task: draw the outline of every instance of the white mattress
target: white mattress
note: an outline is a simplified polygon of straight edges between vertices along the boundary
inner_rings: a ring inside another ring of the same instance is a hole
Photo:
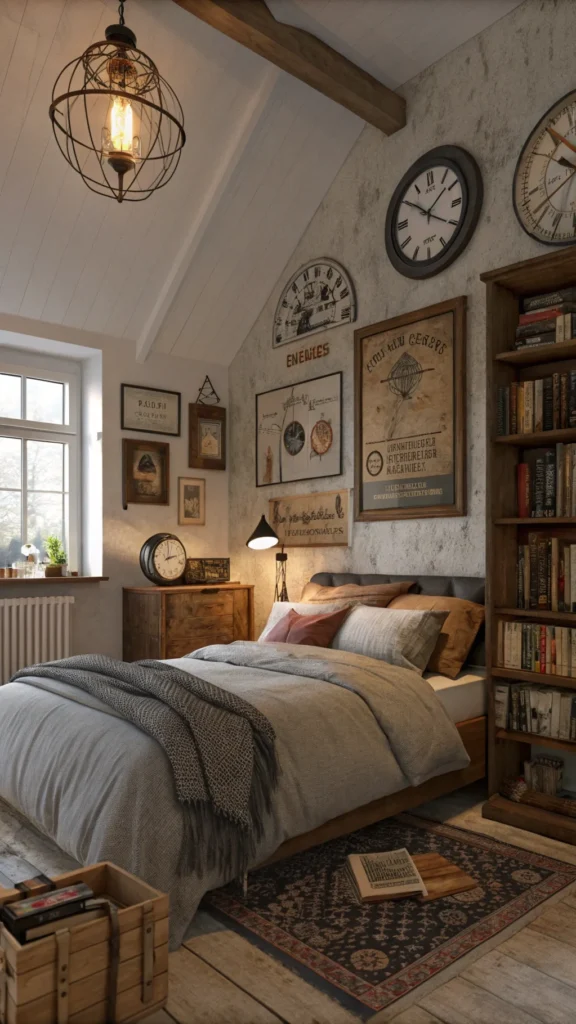
[[[469,668],[458,675],[456,679],[451,679],[445,676],[432,673],[424,673],[423,677],[433,688],[453,722],[458,723],[465,720],[481,716],[486,714],[487,700],[486,670],[481,668]]]

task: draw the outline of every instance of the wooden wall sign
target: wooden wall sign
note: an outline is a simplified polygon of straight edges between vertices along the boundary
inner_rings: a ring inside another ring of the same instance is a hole
[[[335,491],[270,499],[270,523],[278,535],[281,544],[286,547],[349,546],[349,491],[345,489]]]
[[[356,519],[361,521],[466,515],[465,471],[465,323],[466,297],[460,297],[355,331],[355,431]]]
[[[287,355],[286,364],[288,368],[316,359],[322,358],[328,356],[330,352],[330,347],[328,342],[308,347]]]

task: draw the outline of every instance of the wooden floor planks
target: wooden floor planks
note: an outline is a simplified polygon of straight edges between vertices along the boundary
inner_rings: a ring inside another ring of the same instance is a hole
[[[573,1024],[576,1016],[576,990],[572,987],[508,956],[497,949],[487,954],[462,973],[461,978],[489,992],[512,1005],[533,1015],[544,1024]]]

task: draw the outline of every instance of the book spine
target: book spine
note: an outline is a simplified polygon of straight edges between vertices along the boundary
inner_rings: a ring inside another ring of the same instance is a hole
[[[539,379],[534,382],[534,432],[540,432],[544,429],[543,416],[543,379]]]
[[[537,310],[542,310],[559,306],[566,302],[572,302],[576,301],[576,288],[572,287],[565,288],[554,292],[523,298],[522,307],[524,313],[528,313]]]
[[[576,371],[570,371],[569,375],[568,394],[568,425],[571,427],[576,427]]]
[[[497,435],[501,436],[509,434],[509,429],[506,417],[506,399],[509,393],[508,387],[498,387],[497,404]]]
[[[523,385],[523,432],[529,434],[534,432],[534,381],[526,381]]]
[[[560,374],[555,372],[552,376],[553,396],[553,429],[558,429],[560,425]]]
[[[538,582],[537,607],[541,610],[549,610],[548,591],[548,546],[546,538],[538,538],[538,570],[537,574]]]
[[[570,609],[572,612],[576,611],[576,544],[570,544],[570,578],[571,582],[570,597]]]
[[[538,535],[535,533],[529,533],[529,540],[530,574],[530,592],[529,605],[530,609],[538,609]]]
[[[529,518],[531,513],[530,503],[529,482],[529,475],[527,463],[523,462],[518,464],[517,469],[518,510],[518,516],[522,518]]]
[[[543,382],[543,407],[544,431],[553,429],[553,382],[552,377],[546,377]]]
[[[556,336],[555,329],[538,334],[516,336],[514,347],[517,350],[529,347],[537,347],[541,345],[555,344],[556,340]]]
[[[563,372],[560,376],[560,428],[566,428],[568,425],[568,374]]]
[[[544,321],[552,317],[558,317],[570,310],[565,309],[565,304],[560,303],[554,306],[544,308],[537,310],[526,311],[519,315],[518,325],[524,325]]]
[[[551,449],[545,452],[544,459],[544,515],[549,518],[554,517],[556,510],[556,454],[555,450]]]
[[[529,338],[541,334],[546,334],[550,332],[555,332],[558,318],[557,316],[550,316],[549,318],[528,324],[518,325],[515,332],[517,338]]]
[[[556,445],[556,516],[562,516],[562,510],[564,506],[564,484],[565,480],[563,471],[564,453],[564,446],[561,442]]]
[[[551,539],[551,611],[558,611],[558,587],[559,565],[559,544],[557,536]]]

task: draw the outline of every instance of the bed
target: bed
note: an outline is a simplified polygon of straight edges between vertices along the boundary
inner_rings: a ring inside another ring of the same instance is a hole
[[[220,647],[214,646],[170,662],[173,666],[241,697],[266,716],[275,731],[281,774],[270,813],[250,867],[269,862],[411,807],[484,776],[485,719],[483,712],[481,672],[466,666],[462,678],[451,685],[439,678],[426,683],[414,672],[343,651],[243,642]],[[167,757],[157,741],[96,698],[63,682],[29,675],[0,688],[0,798],[82,864],[110,859],[171,895],[171,947],[176,948],[184,938],[203,894],[233,878],[218,870],[183,873],[179,866],[186,828]],[[445,593],[477,600],[483,596],[483,581],[440,578],[415,580],[422,593]],[[452,725],[453,717],[469,708],[474,712]],[[481,661],[480,645],[470,660]]]

